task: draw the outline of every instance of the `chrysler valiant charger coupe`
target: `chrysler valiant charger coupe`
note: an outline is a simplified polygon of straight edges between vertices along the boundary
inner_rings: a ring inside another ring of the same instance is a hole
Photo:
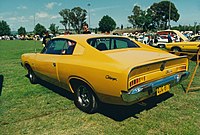
[[[143,100],[152,96],[158,96],[161,94],[169,91],[171,87],[188,77],[189,74],[188,69],[188,60],[185,56],[180,57],[135,41],[126,37],[107,35],[94,35],[63,35],[56,37],[48,42],[48,45],[39,53],[29,53],[21,55],[22,65],[26,70],[27,68],[29,78],[31,83],[36,83],[41,79],[74,93],[74,104],[81,110],[88,113],[94,113],[97,109],[100,102],[123,105],[129,105]]]

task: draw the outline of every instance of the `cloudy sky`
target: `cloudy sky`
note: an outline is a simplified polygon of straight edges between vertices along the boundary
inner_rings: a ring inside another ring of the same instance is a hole
[[[51,23],[55,23],[60,29],[64,28],[60,23],[61,17],[58,12],[64,9],[71,9],[78,6],[90,12],[90,20],[91,27],[98,27],[98,23],[104,15],[108,15],[112,17],[116,22],[118,26],[124,25],[124,27],[131,26],[127,19],[127,16],[131,15],[131,12],[134,6],[135,5],[139,5],[144,10],[151,6],[154,2],[159,2],[162,0],[33,0],[0,0],[0,20],[4,20],[9,24],[12,31],[17,31],[20,26],[25,27],[27,31],[32,31],[34,27],[34,15],[35,17],[35,24],[39,23],[43,25],[48,29]],[[194,22],[200,23],[200,0],[171,0],[177,8],[181,16],[178,22],[172,22],[172,25],[194,25]],[[90,6],[87,5],[90,4]],[[88,18],[87,21],[88,23]]]

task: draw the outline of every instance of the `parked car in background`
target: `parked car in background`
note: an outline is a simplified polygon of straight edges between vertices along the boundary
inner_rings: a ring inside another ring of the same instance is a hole
[[[200,35],[196,35],[192,37],[191,37],[190,41],[200,41]]]
[[[182,34],[182,33],[177,30],[160,30],[162,31],[158,31],[157,34],[161,36],[162,38],[167,39],[169,34],[170,34],[173,42],[178,42],[189,41],[189,39]]]
[[[177,42],[167,43],[165,46],[165,48],[169,51],[180,52],[184,51],[182,52],[197,52],[199,47],[198,46],[200,45],[200,41],[196,40],[199,38],[198,36],[193,38],[190,40],[183,35],[182,33],[178,32],[176,32],[181,39],[182,42]]]
[[[196,53],[198,50],[200,43],[199,41],[189,41],[185,42],[181,42],[167,43],[165,46],[165,47],[168,51],[179,52],[191,52]]]
[[[65,35],[56,37],[49,41],[46,47],[39,53],[28,53],[21,56],[22,65],[28,72],[28,76],[32,84],[37,83],[41,79],[74,93],[74,104],[81,110],[88,113],[92,113],[96,111],[100,102],[123,105],[129,105],[153,96],[158,96],[170,90],[169,89],[189,76],[188,67],[188,59],[182,55],[182,57],[174,55],[162,50],[151,47],[135,41],[127,37],[104,35],[90,35]]]
[[[153,40],[153,45],[151,46],[155,47],[160,48],[165,48],[165,44],[168,43],[168,39],[163,38],[160,36],[155,36],[155,38]]]

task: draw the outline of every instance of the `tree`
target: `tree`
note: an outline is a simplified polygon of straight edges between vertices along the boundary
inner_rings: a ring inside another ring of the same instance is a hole
[[[180,31],[193,31],[194,33],[199,31],[200,29],[200,25],[195,26],[194,24],[194,26],[188,25],[180,25],[178,26],[173,26],[172,29]],[[196,28],[195,29],[195,27],[196,27]]]
[[[84,23],[85,23],[87,12],[86,10],[79,7],[76,7],[72,9],[69,15],[69,17],[71,25],[77,33],[80,33],[81,30]]]
[[[36,35],[40,35],[41,36],[45,33],[46,29],[44,26],[38,23],[35,27],[34,30],[34,32]]]
[[[138,5],[134,6],[133,10],[132,11],[133,15],[128,16],[128,20],[130,24],[131,23],[133,27],[143,28],[144,32],[145,31],[148,29],[152,29],[153,27],[152,20],[151,15],[152,17],[152,12],[149,10],[145,11],[141,10],[140,6],[136,6]]]
[[[179,20],[180,14],[179,14],[177,9],[174,4],[170,1],[162,1],[158,3],[154,3],[151,7],[150,5],[150,9],[152,12],[152,18],[154,22],[154,23],[158,28],[165,29],[167,28],[167,23],[169,20],[169,19],[176,22]],[[169,16],[169,9],[171,9],[170,12],[170,19]]]
[[[1,22],[0,20],[0,36],[6,35],[10,35],[11,34],[11,30],[9,26],[6,21],[2,20]]]
[[[136,6],[138,5],[134,6],[133,10],[132,11],[133,15],[129,16],[128,15],[128,19],[129,23],[131,23],[133,27],[141,27],[141,24],[143,24],[143,19],[142,21],[143,16],[142,15],[144,14],[142,10],[141,11],[140,6]]]
[[[116,27],[116,23],[112,18],[107,15],[105,16],[103,16],[101,20],[99,22],[99,30],[104,33],[105,32],[109,32],[115,29]]]
[[[69,15],[70,13],[70,9],[64,9],[59,12],[59,13],[63,18],[64,19],[59,22],[63,25],[64,25],[65,29],[65,30],[70,29],[70,19]],[[68,27],[68,28],[67,29],[67,27]]]
[[[145,22],[143,26],[143,30],[145,31],[150,30],[155,30],[155,23],[153,22],[152,15],[152,11],[149,9],[148,8],[145,14],[144,21]]]
[[[87,12],[86,10],[79,7],[76,7],[70,10],[71,9],[64,9],[59,12],[59,13],[63,18],[64,19],[59,22],[62,23],[64,25],[65,29],[66,30],[67,30],[67,26],[69,30],[71,25],[77,33],[80,33],[81,30],[84,23],[85,23]]]
[[[136,27],[135,18],[135,16],[134,15],[130,15],[129,17],[128,15],[128,22],[131,23],[133,28]]]
[[[20,27],[18,30],[18,34],[21,35],[26,35],[26,31],[24,27]]]
[[[52,24],[54,23],[50,24],[49,30],[50,30],[53,35],[57,35],[55,34],[58,33],[58,28],[60,27],[55,25],[57,24]]]

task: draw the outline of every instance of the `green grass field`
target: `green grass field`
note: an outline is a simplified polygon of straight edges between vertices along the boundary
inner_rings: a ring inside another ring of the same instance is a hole
[[[187,95],[182,88],[187,86],[189,79],[182,82],[182,84],[172,88],[170,92],[162,95],[158,97],[154,97],[145,101],[146,105],[138,104],[126,107],[124,106],[109,105],[105,104],[101,106],[100,111],[94,114],[86,114],[77,109],[73,103],[73,96],[65,91],[49,84],[44,83],[33,85],[31,84],[26,76],[27,72],[20,66],[20,58],[21,54],[29,52],[34,52],[34,46],[36,46],[38,53],[42,48],[41,43],[32,41],[0,41],[0,76],[3,77],[3,86],[0,98],[0,134],[3,135],[31,134],[36,135],[48,134],[53,135],[98,135],[116,135],[163,135],[167,134],[188,135],[200,135],[200,91],[190,92]],[[200,86],[199,68],[192,86]],[[194,62],[190,62],[189,70],[193,71],[195,64]]]

